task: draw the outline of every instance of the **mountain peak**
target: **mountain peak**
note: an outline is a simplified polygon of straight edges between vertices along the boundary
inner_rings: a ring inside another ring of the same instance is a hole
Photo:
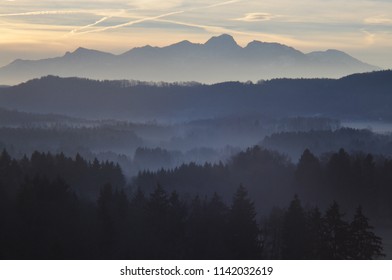
[[[89,49],[82,47],[78,47],[77,49],[72,52],[68,52],[64,55],[67,56],[85,57],[91,55],[98,55],[96,54],[103,55],[107,55],[110,53],[107,53],[91,49]]]
[[[72,53],[75,54],[83,54],[88,53],[94,51],[83,47],[79,47]]]
[[[232,36],[227,34],[223,34],[219,36],[214,36],[209,39],[205,44],[205,46],[220,47],[229,47],[227,46],[235,47],[239,47],[239,46]]]
[[[163,48],[183,48],[183,47],[185,48],[190,47],[198,44],[195,44],[187,40],[183,40],[183,41],[178,42],[174,44],[170,45],[166,47]]]
[[[325,53],[337,55],[340,55],[349,56],[348,54],[342,51],[334,49],[329,49],[325,51]]]
[[[334,49],[327,49],[329,50],[321,51],[316,51],[309,53],[311,54],[318,55],[322,54],[338,56],[351,56],[346,53],[342,51]]]
[[[191,45],[192,43],[188,40],[184,40],[177,43],[171,45],[173,46],[174,45]]]
[[[289,48],[288,46],[275,42],[264,42],[256,40],[252,40],[254,41],[249,42],[245,48],[260,47],[260,46],[267,47],[278,47]]]
[[[329,49],[325,51],[315,51],[308,54],[309,57],[326,60],[330,60],[347,61],[355,61],[359,62],[359,61],[348,54],[342,51],[337,50],[333,49]]]

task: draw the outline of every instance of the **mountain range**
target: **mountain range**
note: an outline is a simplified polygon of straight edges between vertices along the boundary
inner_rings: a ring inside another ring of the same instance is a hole
[[[22,60],[18,59],[0,69],[0,84],[14,85],[31,79],[49,75],[54,75],[64,77],[82,77],[94,79],[118,79],[173,82],[178,81],[195,81],[205,83],[213,83],[227,81],[255,81],[274,78],[337,78],[351,74],[379,70],[378,67],[362,62],[343,52],[336,50],[319,51],[306,54],[288,46],[277,43],[272,43],[253,41],[244,47],[239,46],[232,36],[225,34],[208,39],[205,44],[192,43],[186,40],[164,47],[158,47],[146,46],[132,49],[119,55],[83,48],[79,48],[72,52],[67,52],[64,56],[37,60]]]
[[[302,116],[306,117],[315,116],[334,118],[345,120],[392,120],[392,113],[390,109],[392,102],[392,70],[385,70],[367,73],[350,75],[339,79],[276,79],[255,83],[228,82],[209,85],[193,83],[173,84],[126,83],[122,81],[100,81],[77,78],[64,78],[49,76],[6,88],[0,88],[0,107],[27,112],[47,114],[53,113],[75,117],[93,119],[118,119],[134,121],[150,121],[155,120],[172,122],[231,116],[237,117],[255,114],[261,116],[279,118]]]

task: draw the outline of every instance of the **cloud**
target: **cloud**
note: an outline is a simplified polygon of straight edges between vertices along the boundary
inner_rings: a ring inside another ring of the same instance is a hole
[[[249,22],[266,21],[279,17],[280,16],[269,14],[271,13],[247,13],[242,18],[238,18],[234,20]]]
[[[392,18],[389,18],[382,15],[378,16],[376,16],[367,18],[363,21],[367,24],[384,25],[388,25],[392,24]]]
[[[184,2],[181,0],[168,0],[164,1],[158,0],[136,0],[129,2],[129,6],[139,9],[146,10],[159,10],[172,9],[177,7],[179,6]]]
[[[364,35],[364,40],[366,45],[373,45],[375,42],[376,35],[375,34],[370,32],[366,30],[361,30],[361,31],[365,36]]]

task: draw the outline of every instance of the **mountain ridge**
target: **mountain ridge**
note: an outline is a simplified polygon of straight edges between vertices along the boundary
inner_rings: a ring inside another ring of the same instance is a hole
[[[131,49],[121,54],[117,55],[106,52],[80,47],[71,52],[66,52],[63,56],[36,60],[16,60],[0,69],[0,80],[2,84],[15,84],[35,78],[48,75],[56,75],[64,77],[75,76],[96,79],[129,79],[173,82],[178,81],[196,81],[206,83],[212,83],[230,80],[237,80],[241,81],[277,78],[315,78],[319,77],[332,78],[338,78],[353,73],[379,70],[378,67],[362,62],[346,53],[337,50],[317,51],[306,54],[290,46],[278,43],[263,42],[254,40],[243,47],[238,44],[232,36],[225,34],[212,37],[203,44],[195,43],[185,40],[163,47],[155,47],[148,45]]]

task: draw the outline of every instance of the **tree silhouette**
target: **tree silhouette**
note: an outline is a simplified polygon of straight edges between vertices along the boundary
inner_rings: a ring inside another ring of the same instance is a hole
[[[205,221],[206,239],[206,258],[217,259],[226,259],[229,253],[227,249],[228,239],[228,220],[229,208],[225,205],[220,196],[215,192],[212,197],[205,207],[205,214],[206,223]]]
[[[148,201],[143,191],[138,187],[132,196],[129,207],[130,214],[129,221],[128,242],[127,250],[129,255],[127,259],[148,259],[149,255],[145,247],[146,240],[148,242],[147,233],[148,224],[147,219],[147,205]]]
[[[261,255],[260,231],[256,222],[256,214],[253,202],[248,198],[248,194],[245,188],[241,184],[235,193],[229,215],[229,246],[231,250],[231,256],[235,259],[258,259]]]
[[[204,259],[206,255],[206,245],[208,241],[207,236],[207,231],[205,201],[202,201],[197,194],[192,200],[189,207],[189,214],[187,222],[186,239],[188,244],[187,253],[188,256],[192,256],[196,259]]]
[[[343,220],[344,215],[340,212],[340,208],[336,200],[326,211],[324,221],[325,221],[326,239],[326,245],[325,258],[330,259],[346,259],[350,258],[349,249],[350,236],[349,233],[349,227],[348,223]]]
[[[18,251],[19,257],[23,258],[46,259],[52,258],[57,259],[68,258],[73,255],[72,248],[72,241],[77,239],[74,230],[77,226],[78,212],[78,202],[76,196],[70,191],[69,187],[61,178],[51,182],[45,177],[37,176],[33,179],[26,179],[25,183],[21,187],[17,202],[17,208],[19,227],[18,237],[20,238],[16,246]]]
[[[112,254],[113,254],[112,250],[114,246],[115,240],[115,232],[114,209],[114,203],[112,186],[109,184],[105,184],[101,190],[97,201],[98,205],[98,218],[100,222],[101,226],[100,231],[101,235],[100,240],[100,245],[102,257],[105,256],[108,258],[112,258]]]
[[[204,194],[205,188],[198,190],[200,195],[193,196],[174,191],[167,192],[159,185],[146,197],[143,190],[138,187],[129,199],[125,188],[114,186],[124,179],[120,169],[110,162],[88,162],[78,155],[73,159],[60,154],[35,153],[31,159],[25,156],[19,160],[12,159],[5,150],[0,155],[0,258],[13,259],[205,259],[256,259],[261,257],[271,259],[374,259],[383,257],[381,239],[377,236],[359,207],[350,225],[345,221],[339,205],[335,201],[323,214],[316,208],[304,208],[296,195],[286,210],[275,207],[266,219],[263,212],[259,212],[263,226],[261,231],[256,221],[256,209],[245,188],[241,185],[234,194],[231,206],[227,206],[222,198],[211,190]],[[327,169],[341,175],[342,182],[359,182],[363,179],[363,184],[340,185],[353,192],[353,200],[358,198],[354,190],[372,190],[367,193],[388,196],[391,192],[388,184],[391,180],[391,161],[387,159],[377,163],[371,156],[351,156],[341,152],[326,158],[320,165],[323,172]],[[162,170],[155,173],[170,182],[178,171],[183,182],[192,181],[196,176],[201,183],[204,179],[216,182],[237,169],[229,165],[202,165],[191,164],[180,167],[176,170]],[[76,194],[84,185],[99,190],[98,195],[92,200]],[[350,175],[341,173],[330,159],[334,157],[336,162],[342,156],[345,168],[349,165]],[[301,168],[308,166],[304,162],[318,162],[306,151]],[[248,151],[250,157],[260,151]],[[351,203],[341,205],[349,210]],[[242,154],[244,161],[249,156]],[[231,180],[224,178],[226,183]]]
[[[147,241],[145,244],[145,248],[150,254],[150,258],[155,259],[164,259],[167,254],[171,252],[171,248],[169,246],[170,237],[168,225],[169,205],[169,200],[166,192],[160,184],[157,184],[156,188],[150,195],[150,197],[147,203],[147,225],[145,229],[146,231]]]
[[[322,168],[319,159],[310,152],[307,148],[303,153],[297,165],[294,176],[295,183],[302,196],[305,196],[308,200],[315,201],[320,193],[321,189],[316,187],[321,186],[322,178]]]
[[[340,149],[338,153],[332,155],[329,161],[328,161],[326,170],[328,183],[330,188],[329,192],[333,198],[338,198],[348,204],[352,198],[352,193],[349,187],[353,185],[352,178],[353,178],[352,173],[351,157],[344,149]]]
[[[282,259],[283,257],[282,253],[283,233],[283,224],[284,226],[286,211],[278,207],[273,207],[270,214],[266,220],[262,232],[262,247],[263,251],[262,251],[264,259]]]
[[[182,249],[186,246],[184,238],[185,234],[185,223],[187,215],[187,208],[185,204],[181,201],[177,192],[173,191],[170,196],[168,200],[169,204],[168,209],[167,224],[168,232],[167,230],[168,240],[168,246],[170,250],[167,255],[167,258],[174,259],[179,259],[183,257]]]
[[[307,216],[307,231],[308,231],[306,243],[306,259],[320,259],[324,258],[325,252],[328,251],[326,247],[326,237],[325,222],[322,214],[317,207],[308,211]]]
[[[306,226],[306,219],[305,214],[298,196],[295,196],[291,202],[289,207],[286,213],[283,228],[283,243],[282,254],[285,259],[306,259],[306,245],[308,241],[307,231]]]
[[[377,236],[373,231],[373,227],[369,225],[368,220],[362,213],[362,208],[363,207],[359,206],[356,211],[354,218],[350,225],[350,253],[353,259],[361,259],[368,260],[383,256],[382,251],[383,251],[381,238]]]

